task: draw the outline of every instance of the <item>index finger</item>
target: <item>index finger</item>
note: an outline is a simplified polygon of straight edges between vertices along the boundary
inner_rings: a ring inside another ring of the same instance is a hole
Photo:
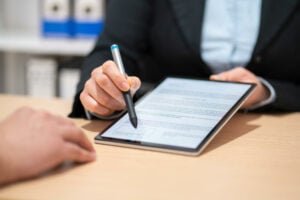
[[[87,150],[91,152],[95,152],[94,148],[90,141],[88,139],[84,134],[82,130],[79,128],[75,126],[66,126],[63,131],[62,134],[64,140],[70,142],[74,143]]]
[[[117,87],[118,88],[122,91],[128,91],[130,88],[130,86],[124,75],[121,73],[117,67],[117,65],[112,61],[107,61],[102,65],[102,69],[103,73],[107,75]]]

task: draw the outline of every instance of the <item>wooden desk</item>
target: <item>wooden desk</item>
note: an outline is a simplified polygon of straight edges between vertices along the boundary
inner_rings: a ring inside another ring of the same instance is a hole
[[[300,113],[291,113],[289,114],[268,115],[252,114],[236,114],[207,148],[203,154],[197,157],[191,157],[125,148],[94,144],[97,152],[97,161],[92,163],[66,167],[36,179],[13,184],[0,189],[0,199],[131,199],[231,199],[300,199]],[[45,100],[13,96],[0,95],[0,120],[17,108],[23,105],[29,105],[36,108],[42,108],[61,115],[67,115],[71,108],[71,102],[60,100]],[[89,121],[81,119],[75,121],[85,132],[92,141],[99,131],[107,126],[110,122],[94,121]]]

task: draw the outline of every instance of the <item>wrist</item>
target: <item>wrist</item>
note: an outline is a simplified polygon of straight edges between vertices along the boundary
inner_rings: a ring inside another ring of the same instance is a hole
[[[102,116],[95,113],[89,111],[85,109],[85,112],[87,119],[92,120],[90,119],[96,118],[102,120],[113,120],[118,118],[124,114],[125,110],[121,111],[117,111],[111,115],[109,116]]]
[[[0,144],[0,185],[8,183],[14,181],[17,177],[17,170],[14,169],[12,162],[13,159],[13,155],[10,155],[9,142],[7,139],[7,133],[3,128],[0,128],[1,139]],[[1,127],[1,123],[0,126]]]
[[[4,152],[8,152],[6,148],[5,150],[5,138],[2,138],[0,144],[0,185],[4,184],[5,183],[9,182],[11,174],[10,176],[10,174],[8,165],[6,155],[5,155],[6,153]],[[4,135],[2,131],[2,129],[0,129],[1,137]]]
[[[257,103],[267,100],[269,97],[270,99],[270,93],[269,89],[265,86],[264,85],[261,81],[259,85],[260,89],[259,87],[260,92],[259,93],[260,95],[258,99],[258,102],[255,103]]]
[[[261,98],[262,99],[257,102],[259,103],[253,103],[252,105],[247,107],[247,109],[252,110],[262,107],[266,105],[270,104],[275,101],[276,97],[276,93],[273,87],[268,81],[261,77],[258,77],[258,78],[260,81],[259,85],[260,84],[261,84],[266,93],[265,93],[260,96]],[[257,99],[259,98],[258,96]]]
[[[3,151],[0,148],[0,150],[2,153],[0,153],[0,185],[7,183],[13,180],[13,178],[8,166],[6,160],[3,155]]]

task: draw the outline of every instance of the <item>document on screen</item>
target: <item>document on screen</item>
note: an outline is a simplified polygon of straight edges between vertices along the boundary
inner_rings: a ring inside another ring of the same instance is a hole
[[[110,142],[120,142],[122,145],[131,143],[138,146],[142,146],[160,148],[173,150],[194,151],[199,152],[200,148],[203,144],[219,127],[224,125],[225,121],[235,112],[248,95],[255,85],[249,84],[192,79],[169,77],[162,82],[152,91],[138,102],[136,106],[136,110],[138,118],[138,127],[135,128],[131,125],[127,114],[122,117],[115,123],[96,138],[97,139]]]

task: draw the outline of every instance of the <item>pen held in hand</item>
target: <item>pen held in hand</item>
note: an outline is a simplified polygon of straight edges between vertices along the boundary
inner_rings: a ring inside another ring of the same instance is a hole
[[[133,103],[132,98],[130,94],[130,90],[123,92],[123,95],[127,109],[129,116],[130,121],[132,125],[136,128],[137,126],[137,117]],[[111,46],[111,50],[114,61],[118,67],[121,73],[126,77],[126,72],[125,72],[123,64],[119,50],[119,49],[118,45],[114,44]]]

